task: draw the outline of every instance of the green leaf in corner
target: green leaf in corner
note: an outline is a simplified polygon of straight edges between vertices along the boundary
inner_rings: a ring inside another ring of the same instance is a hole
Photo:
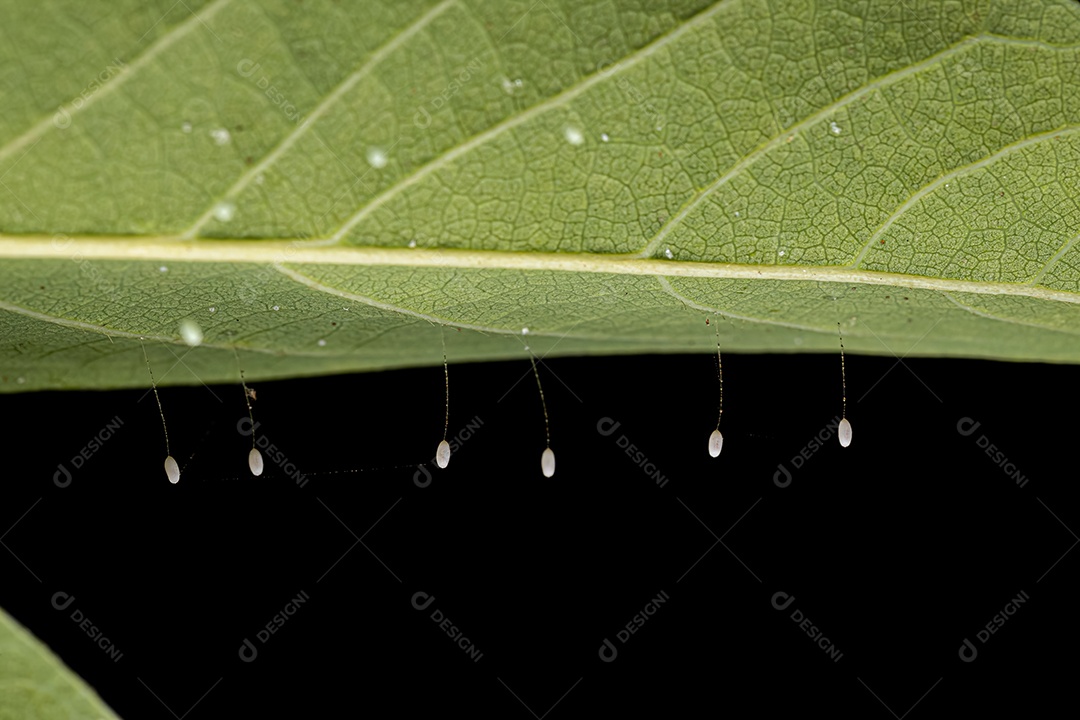
[[[0,720],[69,720],[75,718],[90,720],[119,720],[91,688],[65,666],[61,660],[0,608]]]
[[[141,337],[165,384],[236,381],[234,348],[252,379],[439,363],[442,328],[455,361],[523,357],[524,331],[534,352],[562,354],[708,351],[713,341],[702,315],[723,314],[721,342],[728,351],[834,351],[837,321],[852,352],[1080,362],[1080,4],[1070,0],[679,0],[585,4],[572,0],[407,0],[338,3],[331,0],[55,1],[47,18],[18,0],[0,0],[0,22],[13,30],[0,52],[4,101],[0,134],[0,390],[145,386]]]

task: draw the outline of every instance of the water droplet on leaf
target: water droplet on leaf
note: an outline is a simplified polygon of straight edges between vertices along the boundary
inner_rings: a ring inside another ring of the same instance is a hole
[[[227,201],[222,201],[215,205],[212,212],[214,218],[221,222],[230,222],[235,216],[236,207],[234,203]]]
[[[372,147],[367,150],[366,157],[367,161],[372,168],[379,169],[384,168],[388,162],[387,153],[380,148]]]
[[[203,333],[201,328],[194,320],[186,319],[180,323],[179,330],[182,338],[186,344],[192,347],[197,347],[203,342]]]

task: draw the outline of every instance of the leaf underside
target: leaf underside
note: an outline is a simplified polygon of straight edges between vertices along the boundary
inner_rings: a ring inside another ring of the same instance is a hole
[[[777,1],[749,0],[642,2],[424,0],[354,3],[267,0],[56,2],[47,16],[16,0],[1,0],[0,23],[15,29],[0,50],[0,327],[0,391],[146,386],[143,344],[163,385],[236,381],[236,352],[250,378],[283,377],[439,363],[442,333],[453,361],[560,355],[708,351],[716,340],[703,318],[715,316],[725,351],[837,352],[837,323],[851,352],[1080,362],[1080,103],[1080,4],[1064,0]],[[199,326],[203,344],[189,348],[178,329],[185,319]]]
[[[66,720],[76,718],[93,718],[97,720],[118,720],[116,715],[104,704],[94,691],[89,688],[75,675],[58,658],[4,611],[0,609],[0,720]]]

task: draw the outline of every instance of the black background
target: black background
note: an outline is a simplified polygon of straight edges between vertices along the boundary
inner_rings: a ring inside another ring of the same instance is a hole
[[[483,423],[440,471],[430,463],[444,423],[442,368],[254,384],[259,431],[311,479],[301,488],[269,460],[261,479],[247,473],[248,440],[235,429],[246,413],[240,385],[161,389],[173,452],[185,470],[180,485],[169,485],[162,467],[164,443],[153,395],[145,391],[0,396],[6,459],[0,499],[0,604],[56,652],[124,718],[227,717],[234,714],[415,716],[451,710],[509,718],[631,714],[756,714],[772,716],[815,709],[868,718],[1021,713],[1036,717],[1073,702],[1077,538],[1073,427],[1053,414],[1068,405],[1075,367],[847,355],[852,446],[843,450],[833,436],[780,489],[773,477],[840,412],[839,357],[725,355],[724,452],[715,460],[705,450],[716,416],[715,362],[708,355],[549,359],[540,363],[558,466],[553,479],[542,477],[543,415],[525,354],[516,362],[450,366],[451,437],[476,417]],[[124,424],[62,489],[52,481],[56,470],[117,416]],[[115,663],[69,617],[77,607],[124,655]],[[985,434],[1030,481],[1021,488],[977,446]],[[984,644],[975,634],[1022,591],[1031,598]],[[301,592],[309,598],[265,644],[255,634]],[[475,662],[430,618],[439,610],[483,653]],[[843,653],[835,662],[790,617],[798,609]],[[670,598],[623,644],[616,634],[661,592]],[[661,487],[618,446],[624,435],[668,481]],[[966,637],[980,650],[974,662],[962,663],[957,652]],[[598,652],[606,637],[619,649],[614,662],[602,662]],[[65,612],[49,602],[57,591],[76,597]],[[252,663],[238,657],[245,637],[259,649]],[[777,591],[796,597],[784,612],[770,603]],[[965,416],[982,423],[970,437],[956,431]],[[424,612],[410,604],[417,591],[435,596]],[[610,437],[597,432],[602,417],[621,423]],[[427,488],[413,482],[422,463],[432,470]]]

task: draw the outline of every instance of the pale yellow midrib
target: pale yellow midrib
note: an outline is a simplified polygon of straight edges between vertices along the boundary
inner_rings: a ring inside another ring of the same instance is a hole
[[[7,260],[200,262],[264,265],[319,265],[378,266],[517,271],[545,271],[574,273],[815,282],[879,285],[933,291],[1015,296],[1080,305],[1080,294],[1028,284],[964,280],[862,270],[838,266],[759,265],[645,259],[630,255],[551,253],[527,253],[478,250],[321,246],[278,240],[187,241],[176,238],[86,236],[58,241],[46,237],[0,235],[0,262]]]

